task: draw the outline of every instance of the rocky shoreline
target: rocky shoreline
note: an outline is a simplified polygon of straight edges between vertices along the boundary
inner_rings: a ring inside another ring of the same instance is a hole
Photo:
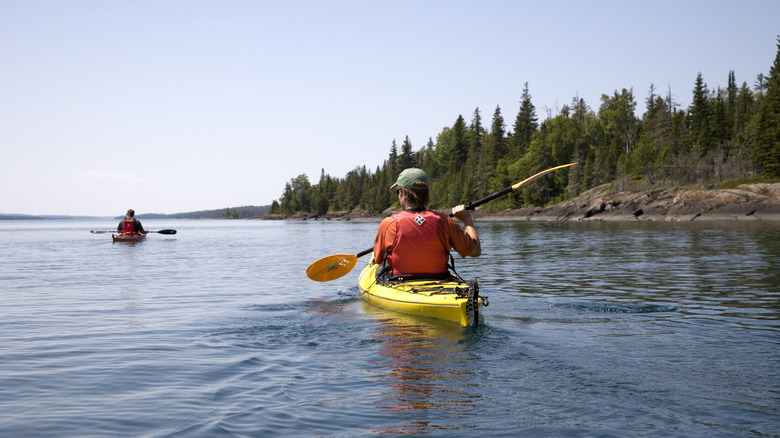
[[[630,190],[612,193],[608,185],[597,187],[586,192],[574,199],[551,206],[522,208],[495,213],[483,213],[478,210],[474,213],[475,220],[482,221],[757,221],[780,222],[780,183],[743,184],[734,189],[701,190],[660,188],[649,190]],[[290,217],[267,215],[262,219],[315,220],[378,220],[394,211],[387,211],[385,215],[368,215],[355,212],[334,212],[322,216],[312,215],[298,215]]]

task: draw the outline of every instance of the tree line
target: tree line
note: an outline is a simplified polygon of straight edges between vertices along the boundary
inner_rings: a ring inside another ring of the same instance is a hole
[[[441,209],[475,200],[502,189],[544,169],[575,161],[581,164],[566,171],[554,172],[511,194],[481,207],[486,211],[550,204],[574,197],[589,189],[610,183],[618,190],[637,183],[652,186],[700,185],[714,187],[725,182],[742,179],[774,181],[780,178],[780,35],[777,54],[768,76],[759,74],[752,88],[745,82],[738,86],[734,72],[729,71],[726,88],[709,89],[700,73],[695,79],[691,103],[686,110],[673,100],[670,89],[663,95],[652,83],[644,100],[644,114],[636,116],[637,101],[632,88],[602,95],[598,110],[593,110],[582,98],[576,97],[555,116],[539,122],[528,84],[524,85],[519,110],[509,131],[500,107],[496,107],[487,128],[479,108],[475,109],[469,122],[460,114],[452,126],[446,127],[416,152],[407,135],[400,147],[393,139],[387,160],[373,170],[359,165],[342,178],[333,177],[322,171],[315,184],[304,173],[287,182],[280,199],[272,203],[270,213],[288,215],[304,213],[321,215],[328,212],[357,210],[368,213],[380,213],[397,204],[397,196],[389,189],[402,169],[418,166],[427,172],[431,186],[430,209]]]
[[[250,219],[264,216],[269,210],[271,206],[251,206],[229,207],[222,209],[203,210],[171,214],[153,213],[137,214],[138,219]],[[117,217],[119,220],[121,217]]]

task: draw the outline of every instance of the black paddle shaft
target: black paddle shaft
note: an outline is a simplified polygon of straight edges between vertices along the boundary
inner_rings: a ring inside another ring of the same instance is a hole
[[[507,187],[501,190],[476,201],[471,202],[465,206],[465,210],[473,210],[477,207],[490,201],[507,194],[519,188],[523,185],[535,179],[555,170],[579,164],[575,162],[569,164],[557,166],[538,173],[512,186]],[[359,258],[372,252],[374,248],[369,248],[354,255],[355,258]],[[451,212],[448,216],[452,217],[454,216]]]
[[[510,192],[514,190],[512,186],[508,187],[481,199],[472,202],[464,207],[468,210],[473,210],[477,207],[488,202],[505,195]],[[355,254],[356,259],[373,252],[373,247]],[[448,216],[453,217],[452,212]]]
[[[511,185],[501,190],[476,201],[471,202],[464,208],[468,210],[473,210],[477,207],[513,191],[514,189]],[[355,257],[359,258],[373,251],[373,248],[370,248],[355,254]],[[453,217],[452,212],[448,216]]]
[[[514,190],[513,185],[499,191],[476,201],[472,202],[464,207],[468,210],[473,210],[477,207],[513,191]],[[452,214],[449,215],[452,216]]]

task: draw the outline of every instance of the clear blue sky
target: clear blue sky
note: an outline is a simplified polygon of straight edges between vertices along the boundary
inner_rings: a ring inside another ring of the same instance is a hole
[[[541,121],[578,96],[597,111],[601,95],[632,87],[641,113],[651,83],[687,108],[698,72],[711,89],[726,86],[729,70],[752,87],[759,73],[767,74],[775,57],[780,26],[780,1],[491,1],[412,1],[52,0],[0,0],[0,213],[119,216],[129,207],[142,212],[169,213],[247,205],[265,205],[280,197],[286,181],[305,173],[316,184],[321,169],[338,178],[361,164],[373,170],[386,159],[393,139],[400,143],[408,135],[416,151],[462,114],[468,122],[478,107],[487,128],[497,105],[511,130],[525,81]]]

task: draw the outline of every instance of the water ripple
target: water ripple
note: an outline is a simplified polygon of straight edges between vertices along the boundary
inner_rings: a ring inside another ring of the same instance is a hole
[[[474,328],[381,310],[359,299],[357,272],[325,284],[312,282],[303,274],[308,263],[331,253],[355,253],[371,244],[377,224],[249,221],[205,221],[149,222],[148,227],[179,229],[177,236],[151,236],[139,245],[117,245],[88,231],[114,225],[58,221],[29,224],[0,223],[0,278],[4,287],[0,314],[0,436],[49,437],[354,436],[416,434],[431,436],[672,436],[703,437],[778,436],[780,407],[780,228],[763,224],[478,223],[484,254],[481,258],[456,261],[460,274],[476,278],[492,304],[483,310],[485,324]]]

